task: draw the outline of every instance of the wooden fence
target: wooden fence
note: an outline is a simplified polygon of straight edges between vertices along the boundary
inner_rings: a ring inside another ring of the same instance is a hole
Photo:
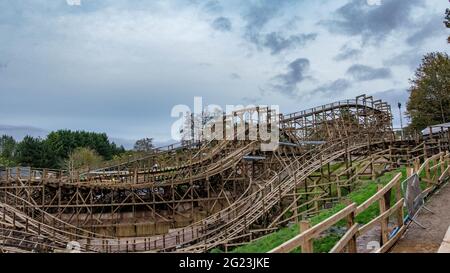
[[[316,225],[311,227],[308,221],[302,221],[300,224],[300,234],[270,251],[269,253],[285,253],[290,252],[297,248],[301,248],[302,253],[309,253],[314,252],[313,245],[313,241],[326,231],[341,221],[346,221],[347,229],[345,233],[329,252],[332,253],[345,252],[354,253],[358,252],[357,243],[357,238],[365,234],[373,229],[377,225],[381,225],[381,238],[380,247],[375,251],[378,253],[383,253],[388,251],[404,233],[407,227],[404,221],[404,208],[405,204],[401,189],[402,179],[401,181],[402,173],[397,173],[391,181],[384,186],[379,185],[378,190],[375,194],[359,206],[355,203],[350,204],[335,214]],[[421,175],[421,181],[425,183],[425,188],[422,193],[425,195],[431,193],[445,181],[449,178],[450,174],[449,154],[440,153],[425,160],[421,166],[417,160],[412,168],[407,168],[409,177],[416,174]],[[371,206],[372,205],[378,203],[379,209],[379,215],[366,224],[362,225],[357,223],[355,218]],[[389,221],[391,216],[395,218],[395,221]]]

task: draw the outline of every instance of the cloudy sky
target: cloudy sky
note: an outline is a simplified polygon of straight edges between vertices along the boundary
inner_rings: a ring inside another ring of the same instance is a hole
[[[89,130],[108,133],[113,138],[123,142],[144,137],[153,137],[159,142],[170,141],[171,127],[176,118],[171,117],[172,106],[179,104],[193,105],[194,96],[202,96],[204,104],[232,105],[245,104],[277,104],[283,114],[338,100],[354,97],[364,93],[396,103],[406,101],[409,82],[424,53],[434,51],[448,51],[446,40],[448,33],[442,22],[445,9],[450,6],[447,0],[268,0],[264,1],[218,0],[151,1],[137,0],[80,0],[81,5],[69,5],[77,0],[1,0],[0,6],[0,132],[14,132],[19,135],[28,133],[38,135],[60,128]],[[400,125],[397,116],[393,125]]]

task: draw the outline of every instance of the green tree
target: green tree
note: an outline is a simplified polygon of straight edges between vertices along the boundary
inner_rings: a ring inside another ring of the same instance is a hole
[[[0,137],[0,157],[5,158],[3,159],[13,160],[16,150],[16,146],[17,144],[13,137],[5,135],[4,135]]]
[[[118,155],[126,150],[122,147],[117,147],[116,143],[111,143],[105,133],[98,133],[81,131],[60,130],[50,133],[45,141],[47,146],[49,147],[52,152],[49,156],[49,161],[52,166],[57,166],[59,161],[60,162],[67,158],[76,149],[80,147],[85,147],[96,151],[101,156],[107,160],[112,159],[114,155]]]
[[[17,152],[16,157],[19,164],[21,165],[37,167],[46,167],[45,165],[47,157],[44,153],[45,150],[43,141],[39,138],[35,138],[30,136],[26,136],[17,146]]]
[[[74,150],[64,162],[64,167],[72,173],[76,169],[93,167],[99,165],[103,160],[103,158],[94,150],[89,148],[83,147],[79,147]]]
[[[429,53],[423,57],[422,63],[417,70],[414,78],[410,80],[411,86],[409,90],[410,96],[407,105],[407,115],[411,121],[408,129],[417,130],[422,130],[428,126],[450,121],[450,59],[446,53]]]
[[[10,160],[11,159],[4,158],[0,156],[0,167],[4,167],[4,166],[8,167],[12,167],[16,165],[14,161]]]
[[[15,154],[16,161],[20,164],[40,168],[59,168],[64,165],[63,162],[78,148],[83,147],[88,148],[94,151],[101,157],[109,160],[109,159],[126,151],[123,147],[117,147],[116,144],[110,142],[106,134],[81,131],[60,130],[55,132],[51,132],[46,139],[35,138],[28,136],[23,139],[17,146]]]
[[[142,138],[144,139],[137,140],[134,146],[134,150],[138,152],[151,152],[154,148],[153,142],[153,138]]]

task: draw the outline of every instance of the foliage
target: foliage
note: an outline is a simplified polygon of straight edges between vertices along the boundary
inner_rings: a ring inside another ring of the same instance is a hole
[[[44,139],[27,136],[17,144],[11,137],[3,136],[0,140],[0,156],[3,162],[8,162],[8,165],[16,164],[26,166],[31,166],[39,168],[58,168],[65,164],[64,162],[78,147],[85,147],[95,151],[98,155],[107,160],[111,159],[115,156],[125,152],[124,147],[119,147],[114,143],[110,142],[106,134],[102,133],[98,133],[81,131],[60,130],[51,133]]]
[[[407,114],[411,120],[410,129],[421,130],[431,125],[448,122],[450,119],[450,59],[446,53],[430,53],[425,55],[420,66],[417,70],[414,77],[411,81],[411,86],[409,90],[410,94],[409,100],[407,104]]]
[[[16,160],[20,165],[24,165],[38,167],[43,167],[47,164],[48,158],[48,154],[44,152],[46,151],[45,144],[43,140],[39,138],[35,138],[30,136],[27,136],[17,145]]]
[[[134,146],[134,150],[138,152],[151,152],[154,148],[153,142],[153,138],[142,138],[144,139],[137,140]]]
[[[77,169],[91,167],[97,165],[103,161],[102,157],[98,155],[98,153],[94,150],[89,148],[83,147],[79,147],[74,150],[64,162],[64,164],[65,168],[71,172]]]
[[[100,155],[107,160],[110,160],[115,155],[125,151],[123,147],[117,147],[115,143],[111,143],[105,133],[98,133],[81,131],[59,130],[60,131],[53,132],[48,135],[46,141],[51,148],[54,152],[56,158],[67,158],[69,154],[73,151],[78,147],[86,147],[90,148],[94,150]]]
[[[13,137],[5,135],[4,135],[0,137],[0,157],[7,159],[13,158],[15,154],[17,144]]]
[[[15,166],[15,162],[7,158],[5,158],[1,156],[0,157],[0,167],[11,167]]]

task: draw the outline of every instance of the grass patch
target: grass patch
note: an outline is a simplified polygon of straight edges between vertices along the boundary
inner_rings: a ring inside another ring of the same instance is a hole
[[[376,193],[378,184],[386,185],[399,171],[402,172],[402,180],[406,178],[406,168],[403,167],[394,171],[385,173],[384,175],[376,179],[375,181],[371,180],[364,181],[361,185],[349,194],[340,202],[333,207],[323,211],[310,219],[311,224],[315,225],[335,214],[344,208],[349,201],[354,202],[359,205],[368,199]],[[276,232],[267,235],[255,241],[232,250],[231,253],[265,253],[278,246],[299,234],[299,226],[296,224],[289,227],[283,228]],[[314,252],[328,252],[339,240],[341,236],[331,233],[315,240],[314,241]],[[361,224],[364,224],[375,218],[379,213],[378,203],[375,203],[356,217],[356,221]],[[346,223],[342,221],[334,225],[337,227],[343,227]],[[393,189],[391,196],[391,204],[393,201],[393,197],[395,196],[395,192]],[[292,252],[297,253],[301,251],[297,249]]]

